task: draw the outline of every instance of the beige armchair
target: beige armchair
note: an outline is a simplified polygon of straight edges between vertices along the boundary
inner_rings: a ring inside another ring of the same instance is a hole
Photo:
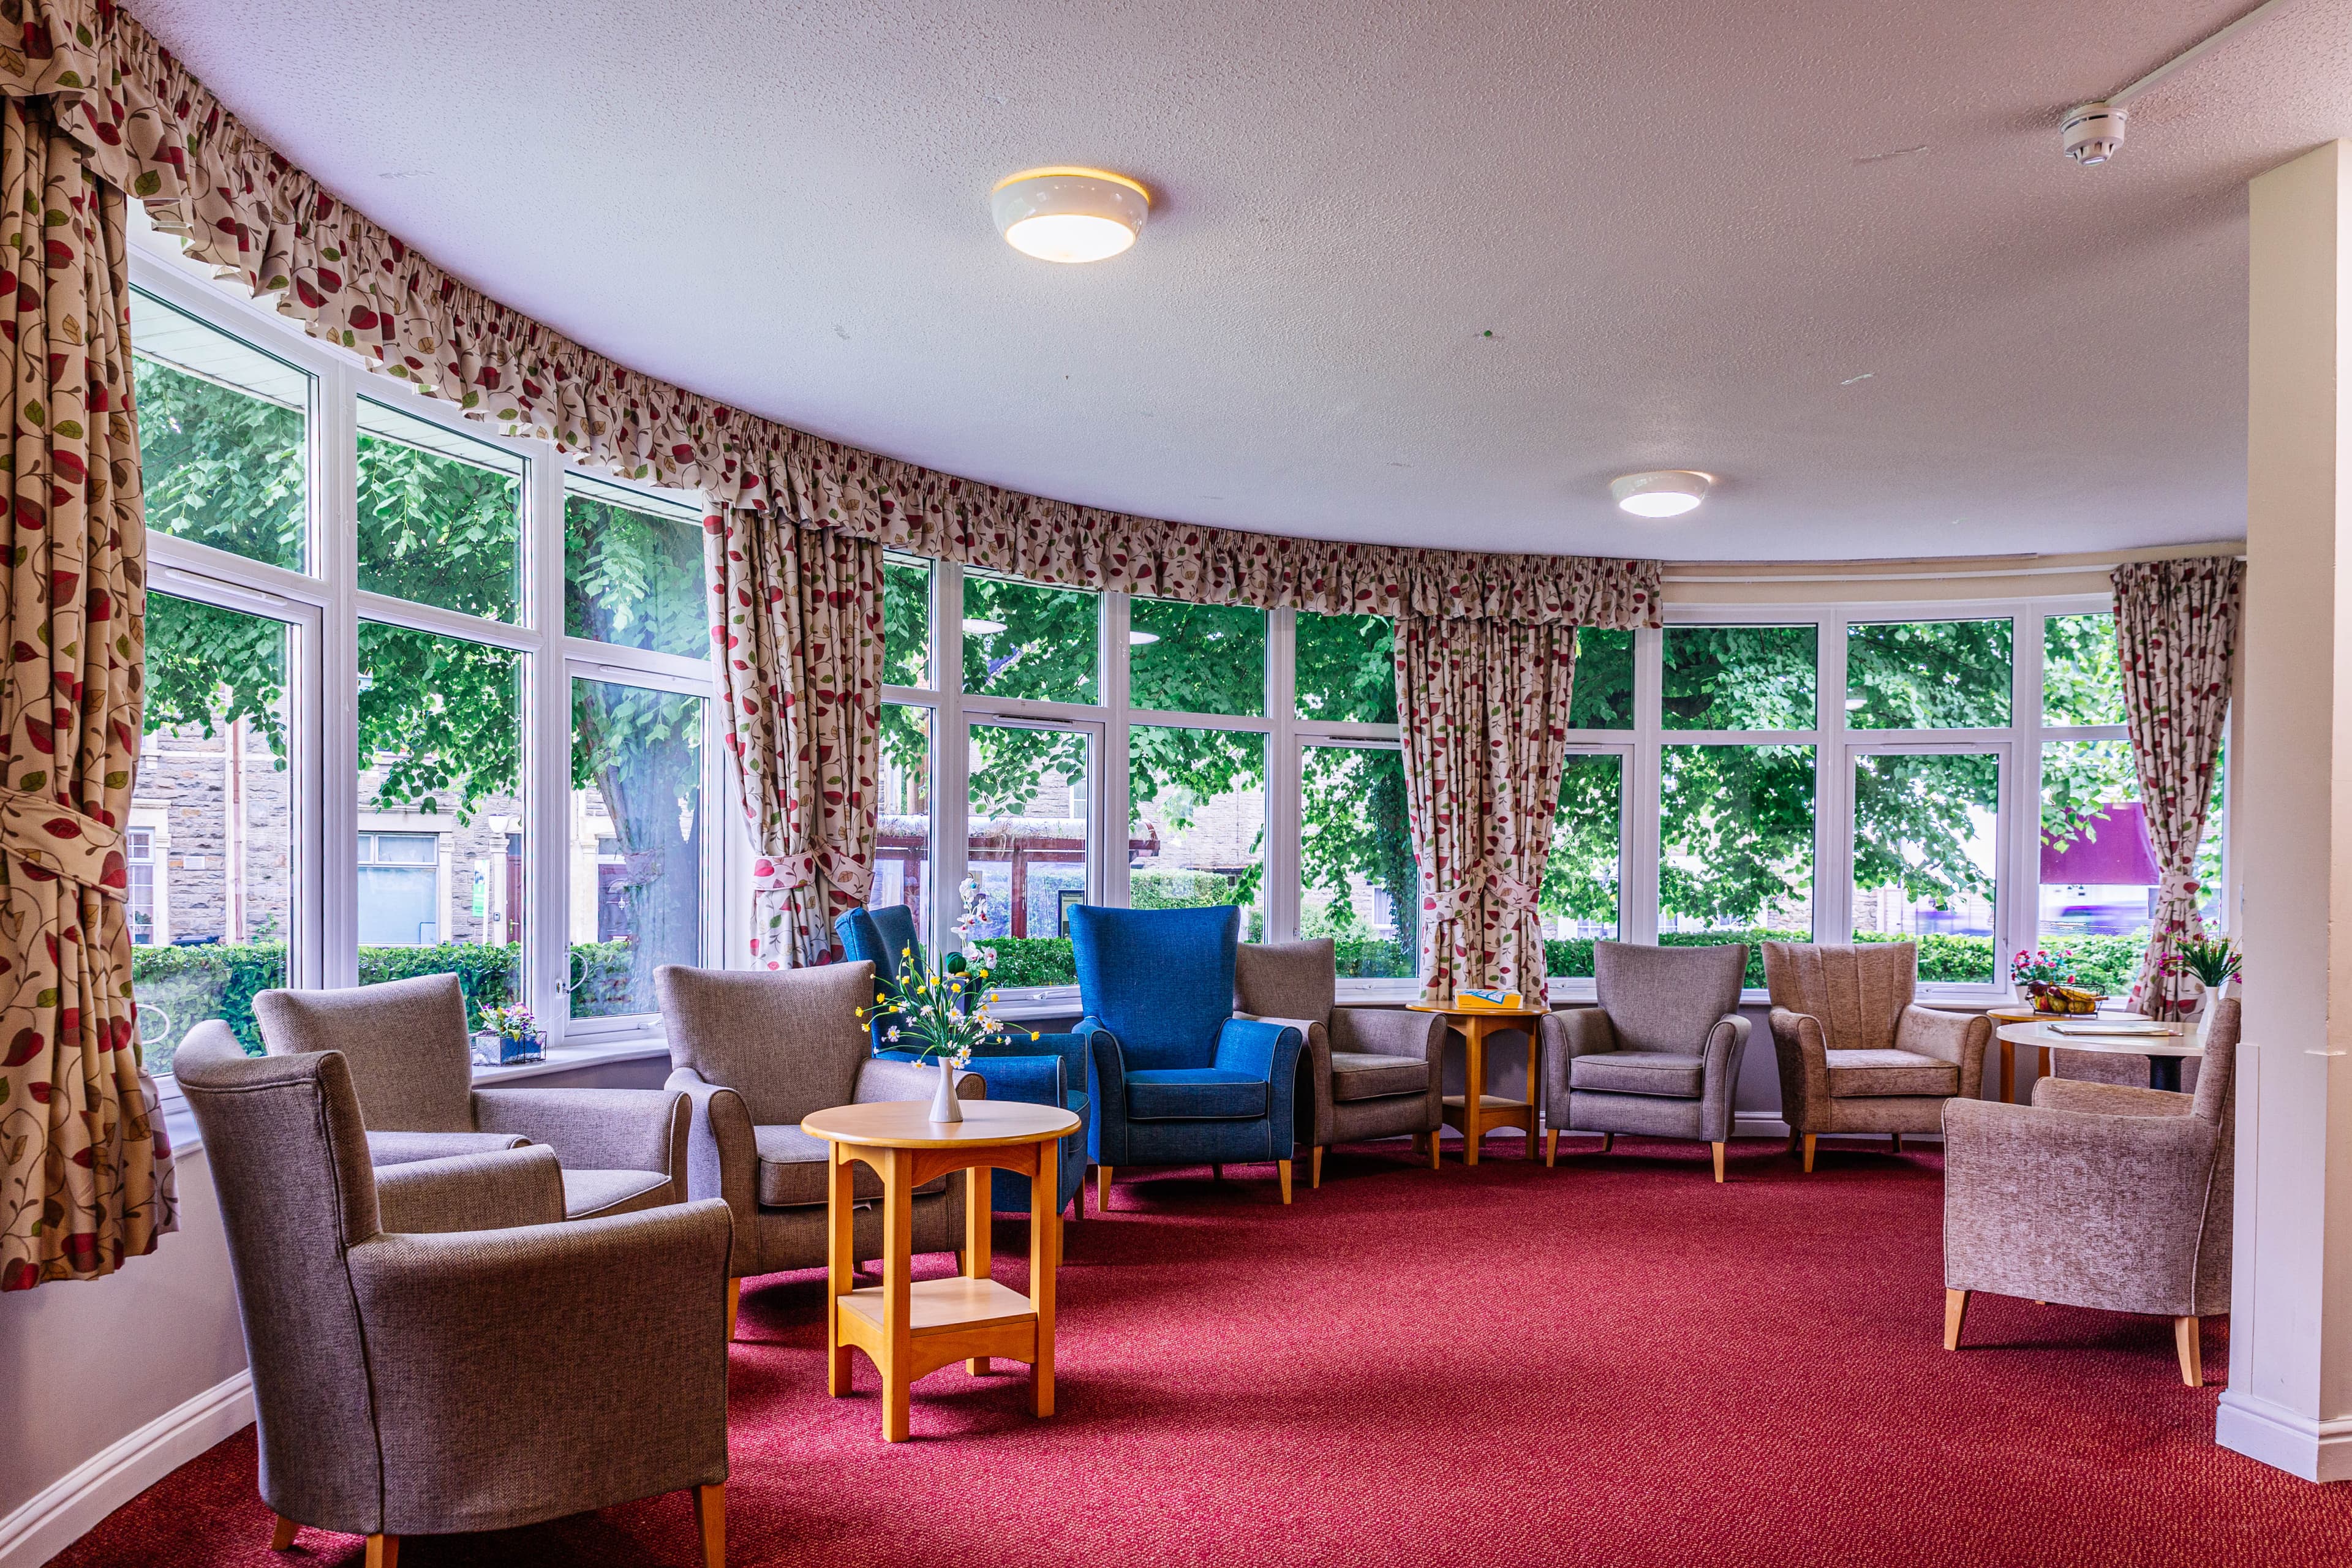
[[[875,1059],[858,1010],[875,1000],[874,965],[859,962],[789,971],[723,971],[662,965],[655,976],[674,1069],[667,1082],[693,1104],[687,1165],[691,1196],[724,1198],[733,1217],[735,1240],[728,1297],[728,1331],[733,1337],[741,1278],[827,1265],[829,1145],[801,1131],[801,1121],[816,1110],[851,1103],[932,1099],[937,1067]],[[956,1251],[963,1246],[964,1182],[951,1173],[916,1189],[912,1206],[912,1253]],[[880,1179],[863,1163],[856,1165],[855,1247],[857,1259],[880,1258],[883,1248]],[[960,1098],[985,1098],[982,1078],[966,1072],[957,1078]]]
[[[1434,1169],[1443,1106],[1440,1076],[1447,1028],[1443,1016],[1394,1008],[1341,1007],[1336,1005],[1335,943],[1328,938],[1279,943],[1244,943],[1235,950],[1235,1013],[1297,1026],[1307,1038],[1299,1061],[1312,1080],[1311,1092],[1297,1098],[1301,1141],[1310,1144],[1310,1187],[1318,1187],[1324,1152],[1338,1142],[1412,1134]]]
[[[674,1490],[692,1490],[707,1568],[724,1563],[723,1488],[728,1477],[727,1359],[722,1310],[731,1227],[723,1204],[686,1205],[590,1220],[570,1220],[555,1152],[543,1147],[491,1150],[373,1168],[347,1059],[333,1050],[248,1058],[225,1024],[198,1024],[177,1052],[174,1074],[203,1133],[216,1188],[247,1350],[258,1428],[260,1496],[277,1516],[271,1546],[283,1552],[304,1526],[364,1537],[368,1568],[394,1568],[401,1536],[509,1530]]]
[[[2201,1384],[2200,1319],[2226,1312],[2230,1304],[2234,1157],[2234,1059],[2241,1023],[2237,1000],[2219,1001],[2195,1095],[2053,1078],[2037,1082],[2029,1106],[1954,1100],[1945,1110],[1946,1349],[1958,1350],[1969,1296],[1980,1290],[2052,1303],[2170,1317],[2183,1382]]]
[[[268,1055],[341,1052],[360,1102],[372,1163],[378,1166],[538,1143],[552,1148],[562,1166],[566,1212],[574,1219],[607,1216],[682,1201],[689,1108],[682,1096],[669,1089],[474,1088],[465,998],[457,975],[436,974],[350,989],[262,992],[252,1004]]]
[[[1898,1152],[1904,1132],[1933,1133],[1940,1128],[1946,1100],[1979,1097],[1990,1024],[1984,1016],[1936,1011],[1914,1005],[1917,952],[1915,943],[1870,943],[1843,946],[1766,942],[1763,945],[1772,1028],[1791,1153],[1801,1144],[1804,1171],[1813,1171],[1817,1138],[1827,1133],[1888,1133]]]

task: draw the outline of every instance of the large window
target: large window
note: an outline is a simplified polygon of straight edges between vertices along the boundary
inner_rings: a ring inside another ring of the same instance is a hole
[[[456,973],[472,1005],[529,1004],[557,1047],[654,1030],[653,966],[713,959],[735,826],[713,811],[716,749],[705,744],[711,682],[698,499],[585,475],[545,443],[509,440],[142,254],[133,255],[132,336],[151,528],[146,733],[126,840],[142,1045],[159,1071],[194,1023],[217,1016],[258,1050],[250,998],[271,986],[344,986],[425,973]]]

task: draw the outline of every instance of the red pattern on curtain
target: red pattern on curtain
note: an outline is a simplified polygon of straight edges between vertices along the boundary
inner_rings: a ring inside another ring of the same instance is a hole
[[[839,955],[832,921],[863,903],[873,880],[883,659],[883,552],[877,543],[835,531],[804,527],[747,509],[730,509],[705,519],[707,575],[718,601],[712,631],[723,668],[722,732],[740,790],[754,852],[751,957],[772,969],[818,964]]]
[[[87,149],[58,130],[48,102],[8,95],[0,100],[0,354],[13,395],[7,428],[10,514],[0,646],[12,650],[0,699],[7,750],[0,786],[0,1290],[106,1275],[176,1227],[173,1167],[152,1084],[137,1050],[122,837],[141,744],[145,556],[138,440],[131,401],[124,194],[95,179]]]
[[[2161,878],[2151,933],[2130,994],[2131,1006],[2152,1016],[2161,1014],[2165,994],[2157,968],[2182,936],[2202,931],[2197,862],[2227,720],[2244,567],[2233,557],[2209,557],[2125,563],[2113,571],[2124,702],[2146,826]]]
[[[1575,668],[1575,629],[1560,623],[1406,616],[1397,619],[1396,671],[1411,830],[1420,877],[1420,948],[1423,1001],[1444,1002],[1467,986],[1496,986],[1521,991],[1533,1002],[1543,994],[1547,968],[1538,902],[1561,787]]]

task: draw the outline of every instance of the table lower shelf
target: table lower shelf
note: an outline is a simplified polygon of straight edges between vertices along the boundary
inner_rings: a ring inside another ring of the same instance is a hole
[[[1498,1111],[1526,1110],[1530,1109],[1530,1102],[1526,1100],[1487,1094],[1480,1096],[1480,1108],[1482,1114],[1491,1114]],[[1466,1103],[1466,1096],[1457,1094],[1442,1097],[1444,1106],[1450,1110],[1462,1110]]]
[[[916,1337],[1034,1319],[1036,1311],[1029,1297],[989,1279],[975,1279],[959,1276],[914,1282],[908,1287],[910,1331]],[[885,1327],[884,1287],[868,1287],[844,1293],[838,1300],[845,1321],[852,1313],[879,1331]]]

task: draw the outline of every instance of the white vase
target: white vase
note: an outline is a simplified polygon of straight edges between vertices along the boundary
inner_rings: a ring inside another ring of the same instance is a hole
[[[964,1119],[955,1089],[954,1068],[951,1058],[941,1055],[939,1058],[940,1080],[929,1110],[929,1120],[934,1123],[945,1124],[959,1123]]]
[[[2203,1008],[2198,1020],[2196,1041],[2200,1049],[2208,1047],[2217,1014],[2219,1001],[2236,996],[2236,981],[2234,977],[2222,983],[2219,987],[2208,988],[2205,994]]]

